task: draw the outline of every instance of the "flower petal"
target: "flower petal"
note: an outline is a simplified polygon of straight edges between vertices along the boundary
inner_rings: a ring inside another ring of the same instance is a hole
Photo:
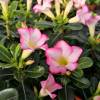
[[[66,73],[66,67],[61,67],[53,66],[49,66],[49,69],[52,74],[56,74],[61,73],[62,74]]]
[[[39,47],[43,45],[48,39],[48,36],[47,36],[43,34],[42,34],[40,39],[38,40],[37,45]]]
[[[24,49],[28,49],[28,42],[30,37],[28,28],[20,28],[19,27],[18,32],[20,35],[21,48]]]
[[[58,59],[61,55],[61,49],[59,48],[50,48],[46,50],[46,57],[49,58],[49,57],[55,60],[57,60],[57,57]]]
[[[30,36],[30,37],[33,42],[37,42],[41,37],[41,33],[39,29],[35,28],[36,29],[29,28]]]
[[[79,47],[77,46],[72,46],[72,52],[70,56],[68,57],[68,61],[71,62],[77,62],[77,61],[79,58],[83,50]]]
[[[62,51],[62,53],[64,57],[68,57],[71,53],[72,51],[71,46],[68,46],[70,45],[66,42],[62,40],[61,40],[57,42],[55,46],[56,48],[60,48]]]
[[[66,66],[68,70],[73,71],[76,69],[78,64],[76,63],[71,63]]]

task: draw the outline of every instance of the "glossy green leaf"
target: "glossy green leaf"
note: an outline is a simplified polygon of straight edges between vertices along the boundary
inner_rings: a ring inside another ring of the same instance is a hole
[[[88,88],[90,85],[90,81],[89,80],[85,78],[77,79],[74,78],[75,81],[73,81],[74,85],[78,87],[79,88],[83,88],[81,89]]]
[[[37,78],[42,76],[43,75],[45,71],[44,67],[40,66],[37,66],[33,68],[29,70],[28,70],[25,72],[27,77],[33,78]]]
[[[72,73],[73,76],[77,78],[81,78],[82,77],[84,73],[83,74],[83,70],[79,69],[78,69]]]
[[[1,43],[0,46],[0,60],[6,62],[10,62],[11,60],[11,55],[7,48],[2,45]]]
[[[17,90],[13,88],[8,88],[10,89],[7,89],[0,91],[0,100],[18,100],[18,94]]]
[[[63,27],[66,29],[67,28],[73,30],[81,30],[83,28],[82,24],[76,23],[72,24],[69,24]]]
[[[92,67],[93,63],[92,59],[88,57],[83,57],[81,58],[80,58],[78,66],[78,69],[83,69]]]

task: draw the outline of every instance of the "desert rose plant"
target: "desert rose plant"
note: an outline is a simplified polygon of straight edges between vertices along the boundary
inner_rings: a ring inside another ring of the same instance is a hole
[[[100,100],[100,52],[100,13],[97,7],[93,12],[87,4],[88,0],[0,0],[0,59],[0,100],[59,100]]]

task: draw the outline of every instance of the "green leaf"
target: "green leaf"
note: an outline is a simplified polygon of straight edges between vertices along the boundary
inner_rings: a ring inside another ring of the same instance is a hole
[[[79,62],[78,69],[82,69],[89,68],[93,65],[93,62],[91,58],[87,57],[84,57],[80,58]]]
[[[40,21],[42,22],[35,22],[35,25],[42,28],[49,28],[53,26],[52,22],[44,21]]]
[[[10,62],[11,60],[11,55],[7,48],[5,48],[1,43],[0,46],[0,60],[6,62]]]
[[[74,78],[75,81],[73,81],[74,85],[80,88],[85,89],[83,88],[88,88],[90,85],[90,81],[89,80],[85,78],[77,79]]]
[[[73,30],[81,30],[83,28],[82,24],[76,23],[72,24],[69,24],[63,27],[66,29],[67,28]]]
[[[83,75],[83,70],[79,69],[78,69],[72,73],[73,76],[77,78],[81,78]]]
[[[43,75],[45,71],[44,67],[40,66],[36,66],[38,67],[34,67],[33,69],[28,70],[25,72],[27,77],[33,78],[37,78],[42,76]]]
[[[12,100],[18,100],[18,94],[17,90],[13,88],[8,88],[10,89],[7,89],[0,91],[0,100],[9,100],[7,99]]]
[[[18,44],[15,49],[14,57],[17,59],[17,58],[21,53],[21,49],[19,44]]]
[[[0,68],[10,68],[15,66],[12,62],[11,64],[9,63],[0,63]]]
[[[16,11],[18,5],[18,1],[12,1],[9,7],[9,9],[10,17],[14,16],[14,12]]]

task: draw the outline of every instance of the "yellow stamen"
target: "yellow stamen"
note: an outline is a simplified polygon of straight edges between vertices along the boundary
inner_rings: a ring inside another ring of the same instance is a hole
[[[63,56],[58,59],[58,63],[62,66],[69,64],[68,63],[68,62]]]

